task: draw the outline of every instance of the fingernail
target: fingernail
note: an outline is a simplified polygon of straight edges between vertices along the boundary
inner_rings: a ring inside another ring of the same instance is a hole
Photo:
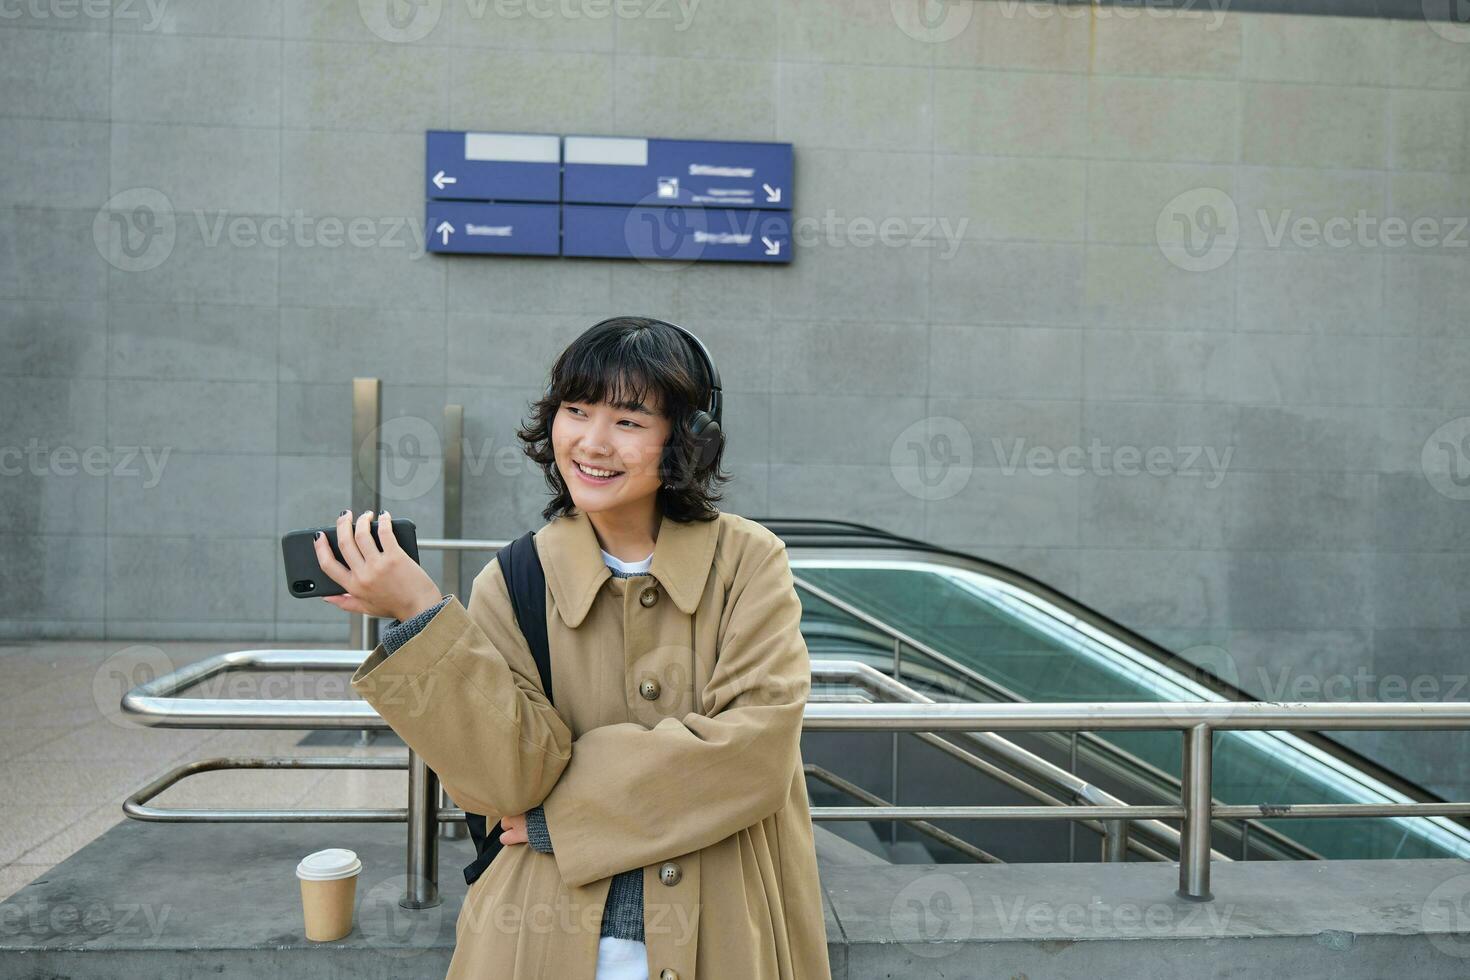
[[[316,531],[314,534],[314,540],[322,538],[322,532]]]
[[[339,512],[339,517],[347,514],[349,511],[348,509],[344,509]]]

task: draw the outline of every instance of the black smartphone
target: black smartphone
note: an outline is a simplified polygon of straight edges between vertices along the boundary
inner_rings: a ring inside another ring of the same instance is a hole
[[[288,589],[293,597],[304,598],[345,594],[346,590],[327,575],[320,565],[315,550],[314,537],[317,532],[323,533],[336,559],[345,564],[337,542],[337,528],[335,524],[322,527],[289,531],[281,540]],[[415,562],[419,563],[415,523],[407,518],[394,518],[391,522],[395,540]],[[371,525],[372,541],[382,550],[379,534],[379,522],[375,519]]]

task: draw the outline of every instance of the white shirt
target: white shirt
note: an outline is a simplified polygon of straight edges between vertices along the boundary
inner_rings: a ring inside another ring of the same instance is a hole
[[[600,549],[604,562],[615,570],[627,574],[644,574],[650,569],[653,556],[652,552],[645,559],[635,562],[625,562],[612,555],[604,550]]]

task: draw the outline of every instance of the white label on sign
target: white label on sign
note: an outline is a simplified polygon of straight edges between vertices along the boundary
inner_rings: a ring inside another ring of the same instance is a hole
[[[753,179],[755,174],[754,168],[720,166],[693,163],[689,164],[689,175],[724,177],[736,177]]]
[[[466,132],[464,144],[464,156],[466,160],[538,163],[560,163],[558,137],[541,135]]]
[[[566,136],[564,142],[565,162],[569,164],[585,164],[647,166],[648,158],[648,143],[647,139],[627,138]]]
[[[510,237],[513,233],[513,226],[497,226],[466,224],[466,235],[477,236]]]
[[[751,241],[751,236],[733,233],[715,233],[696,231],[693,236],[697,243],[722,245],[726,244],[741,245],[748,245]]]

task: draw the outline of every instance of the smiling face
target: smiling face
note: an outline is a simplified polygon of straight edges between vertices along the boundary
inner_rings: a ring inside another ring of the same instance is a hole
[[[618,399],[597,403],[562,401],[551,430],[556,465],[576,507],[586,514],[610,511],[636,511],[646,507],[662,483],[660,463],[672,430],[672,422],[662,414],[658,392],[650,390],[641,404],[618,403]]]

